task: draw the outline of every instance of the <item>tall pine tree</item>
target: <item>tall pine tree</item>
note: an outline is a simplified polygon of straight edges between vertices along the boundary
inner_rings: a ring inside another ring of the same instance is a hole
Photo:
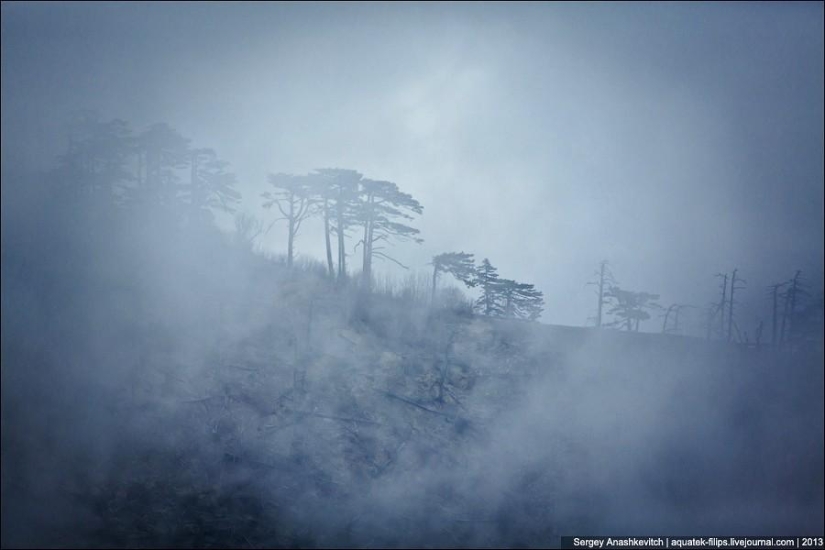
[[[357,216],[363,227],[363,237],[359,244],[363,245],[362,282],[367,289],[371,286],[372,270],[372,262],[374,258],[390,260],[402,267],[407,268],[387,253],[387,246],[391,240],[410,240],[416,243],[424,242],[418,235],[421,231],[403,222],[415,219],[412,214],[422,214],[423,208],[419,202],[410,195],[401,191],[394,182],[361,179],[361,198],[357,212]]]

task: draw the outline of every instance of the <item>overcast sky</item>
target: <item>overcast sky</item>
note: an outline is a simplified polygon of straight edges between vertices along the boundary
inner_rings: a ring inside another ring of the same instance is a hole
[[[460,249],[490,259],[502,276],[536,284],[546,294],[545,322],[581,325],[596,309],[592,289],[583,286],[602,259],[608,259],[622,287],[661,293],[661,303],[681,302],[704,306],[715,297],[715,273],[738,269],[748,283],[743,329],[752,331],[766,303],[764,286],[791,277],[798,267],[821,288],[823,261],[823,3],[594,4],[297,4],[185,3],[91,4],[2,2],[2,164],[33,166],[53,157],[65,143],[64,123],[72,110],[93,108],[107,118],[123,118],[139,129],[158,121],[168,122],[198,145],[214,147],[239,176],[244,209],[263,218],[273,215],[259,208],[268,172],[305,172],[317,167],[351,167],[372,178],[394,181],[425,205],[418,225],[426,243],[399,245],[396,258],[422,271],[433,254]],[[297,252],[323,258],[321,227],[308,227],[297,241]],[[285,228],[276,226],[263,244],[275,252],[285,251]]]

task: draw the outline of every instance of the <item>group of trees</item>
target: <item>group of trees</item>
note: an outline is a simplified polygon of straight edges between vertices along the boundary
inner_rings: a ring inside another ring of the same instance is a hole
[[[658,311],[663,319],[661,333],[678,333],[680,329],[680,319],[683,311],[696,308],[692,305],[677,303],[664,307],[657,302],[659,295],[647,292],[628,291],[618,286],[606,261],[601,261],[595,279],[587,284],[597,287],[597,313],[593,320],[596,327],[614,327],[638,332],[640,323],[651,318],[651,312]],[[792,278],[768,287],[772,308],[770,341],[772,345],[815,338],[815,334],[821,335],[823,323],[823,296],[813,297],[801,275],[801,271],[797,271]],[[738,268],[729,273],[719,273],[715,276],[720,279],[719,296],[706,310],[705,331],[706,340],[715,339],[759,346],[762,342],[765,322],[760,321],[752,334],[753,342],[747,331],[741,331],[736,319],[737,306],[739,302],[736,298],[745,287],[745,281],[739,274]],[[614,317],[609,322],[603,319],[605,312]]]
[[[234,212],[242,194],[235,188],[236,178],[213,149],[193,147],[190,140],[168,125],[160,122],[136,133],[123,119],[102,120],[95,112],[76,113],[68,128],[68,146],[51,175],[53,186],[62,198],[74,197],[119,208],[168,214],[165,219],[179,225],[210,225],[214,220],[214,211]],[[419,201],[390,181],[370,179],[353,169],[322,168],[303,175],[276,173],[267,176],[271,189],[262,194],[264,208],[276,211],[276,217],[264,223],[246,213],[235,216],[236,240],[247,247],[279,221],[286,222],[286,265],[291,269],[295,259],[295,241],[304,223],[311,218],[323,220],[327,273],[333,279],[344,283],[348,278],[348,244],[360,253],[361,283],[368,291],[372,282],[374,260],[387,260],[407,268],[390,254],[389,246],[397,242],[422,243],[420,231],[410,223],[424,211]],[[537,320],[543,309],[543,295],[531,285],[500,278],[487,259],[476,269],[472,253],[442,253],[433,259],[432,300],[440,274],[450,274],[471,288],[479,287],[482,295],[475,304],[476,310],[486,315]]]
[[[469,287],[479,287],[481,295],[474,304],[476,310],[485,315],[490,316],[536,320],[540,317],[544,306],[543,294],[531,284],[520,283],[513,280],[500,278],[495,267],[485,258],[479,267],[475,267],[473,254],[459,252],[438,254],[433,258],[432,297],[434,301],[439,273],[448,273]]]
[[[732,342],[735,328],[738,340],[742,340],[734,315],[736,302],[734,298],[736,291],[744,289],[744,280],[738,276],[738,269],[734,269],[730,275],[726,273],[719,273],[715,276],[721,279],[720,294],[720,299],[718,303],[712,304],[708,311],[708,318],[706,326],[706,338],[710,339],[711,333],[715,330],[721,339]],[[758,336],[761,340],[761,329]]]
[[[53,175],[57,188],[65,194],[100,199],[119,206],[136,206],[159,207],[175,213],[191,223],[211,221],[213,208],[231,212],[242,195],[234,188],[236,181],[235,175],[227,171],[228,164],[220,159],[213,149],[192,147],[189,140],[167,125],[158,123],[139,133],[134,133],[126,122],[119,120],[103,121],[93,112],[84,112],[77,114],[69,126],[68,150],[59,160],[59,164]]]
[[[285,221],[287,225],[287,266],[291,267],[294,260],[294,242],[302,223],[312,216],[323,219],[327,267],[330,276],[342,282],[347,278],[346,240],[356,229],[361,237],[355,245],[362,250],[362,282],[367,287],[371,284],[373,259],[385,259],[403,265],[387,253],[387,247],[392,240],[423,242],[417,229],[407,224],[423,211],[421,204],[409,194],[402,191],[393,182],[368,179],[355,170],[324,168],[305,175],[271,174],[268,179],[273,189],[262,194],[264,208],[275,208],[280,215],[273,221]],[[337,272],[333,260],[332,235],[337,239]]]
[[[816,297],[812,295],[808,283],[803,279],[801,270],[797,270],[791,279],[768,286],[772,307],[771,344],[778,345],[792,341],[798,341],[821,336],[823,321],[823,294]],[[781,302],[781,314],[778,306]]]
[[[770,344],[776,346],[821,336],[823,321],[823,299],[821,294],[817,299],[811,294],[808,284],[803,280],[801,270],[797,270],[791,279],[768,286],[768,295],[771,302],[771,327]],[[729,342],[736,341],[747,344],[751,343],[748,333],[741,334],[735,315],[737,301],[734,298],[737,292],[744,288],[744,281],[738,274],[738,270],[734,269],[730,275],[726,273],[716,275],[721,279],[719,301],[708,310],[707,335],[708,340],[714,331],[719,338]],[[757,347],[762,343],[764,328],[764,321],[760,321],[753,334],[754,343]]]
[[[372,280],[373,259],[388,260],[407,268],[389,254],[388,247],[394,241],[411,241],[418,244],[422,243],[419,230],[408,223],[424,210],[419,202],[392,182],[368,179],[355,170],[324,168],[305,175],[271,174],[267,180],[274,189],[262,194],[264,208],[277,210],[278,215],[273,222],[284,221],[287,226],[287,267],[294,265],[294,241],[304,221],[313,217],[323,219],[328,275],[340,282],[347,279],[346,241],[351,232],[358,231],[359,238],[354,248],[360,248],[362,257],[361,284],[369,290]],[[450,274],[470,288],[479,287],[482,293],[474,307],[484,315],[535,320],[540,316],[544,306],[543,295],[532,285],[498,277],[496,270],[486,258],[477,269],[472,254],[461,252],[448,252],[433,257],[432,299],[434,303],[439,274]],[[333,261],[332,244],[334,234],[337,241],[337,272]]]
[[[641,322],[651,318],[650,311],[662,308],[657,302],[659,295],[646,292],[639,292],[622,289],[616,283],[607,261],[602,261],[596,274],[597,279],[586,284],[597,286],[597,313],[595,319],[596,327],[616,327],[638,332]],[[616,318],[606,323],[603,318],[605,308],[609,308],[606,313]],[[666,316],[663,332],[667,329],[667,318]]]

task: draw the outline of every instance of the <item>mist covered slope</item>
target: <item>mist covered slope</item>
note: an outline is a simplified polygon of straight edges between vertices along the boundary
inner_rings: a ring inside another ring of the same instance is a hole
[[[745,348],[681,337],[555,326],[475,316],[459,303],[428,303],[335,284],[310,262],[288,271],[280,260],[263,258],[209,224],[183,223],[163,209],[122,210],[81,197],[55,199],[35,181],[4,176],[2,206],[2,546],[206,547],[383,546],[553,546],[562,534],[823,534],[823,350],[821,338],[781,350]]]

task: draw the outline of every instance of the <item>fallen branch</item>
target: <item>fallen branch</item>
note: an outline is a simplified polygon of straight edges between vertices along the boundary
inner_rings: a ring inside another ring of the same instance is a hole
[[[455,415],[450,414],[439,411],[434,410],[424,406],[416,402],[386,391],[380,390],[373,390],[384,395],[390,398],[398,400],[423,410],[431,413],[451,418],[455,418]]]
[[[384,424],[378,422],[365,419],[361,419],[344,417],[335,416],[331,415],[326,415],[312,412],[304,411],[292,411],[293,413],[306,416],[311,416],[320,418],[325,419],[335,420],[345,422],[349,422],[372,425],[376,425],[380,426]]]
[[[461,408],[466,411],[466,408],[457,397],[450,389],[445,386],[444,385],[443,389],[456,403]]]

